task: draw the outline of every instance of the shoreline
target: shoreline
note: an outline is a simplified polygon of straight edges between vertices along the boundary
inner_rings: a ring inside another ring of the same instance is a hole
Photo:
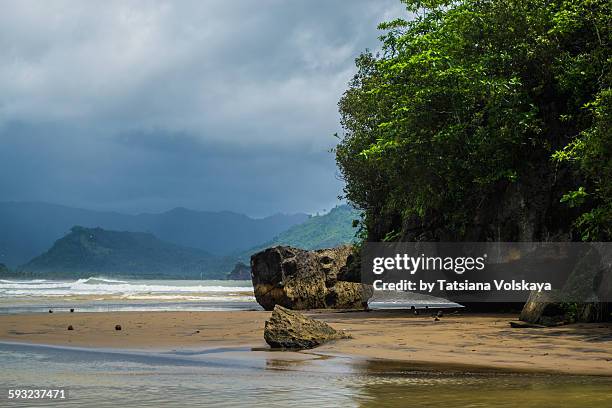
[[[210,356],[231,357],[224,360],[208,360],[204,358],[190,359],[183,354],[185,350],[105,348],[50,344],[0,340],[0,346],[26,347],[36,349],[50,349],[55,350],[107,354],[115,356],[127,356],[145,358],[158,358],[190,362],[195,365],[213,363],[218,366],[237,367],[229,362],[235,361],[240,353],[245,353],[239,362],[248,363],[250,359],[257,360],[256,353],[264,353],[272,360],[280,360],[289,367],[293,364],[319,360],[323,359],[331,362],[335,359],[344,365],[349,364],[355,367],[357,372],[367,372],[374,375],[397,375],[419,373],[427,374],[431,373],[453,375],[463,374],[476,375],[510,375],[580,377],[612,378],[612,375],[604,374],[571,373],[533,369],[525,369],[498,367],[465,363],[442,363],[438,362],[398,360],[382,358],[369,358],[361,356],[317,351],[317,349],[305,350],[282,350],[242,347],[218,347],[193,350],[194,354],[201,356]],[[254,368],[246,363],[244,368]],[[368,369],[360,369],[366,365]]]
[[[376,361],[383,365],[462,371],[501,371],[505,372],[612,376],[612,323],[575,324],[551,328],[510,328],[509,322],[518,318],[513,314],[459,314],[444,316],[438,322],[425,315],[413,316],[411,312],[394,310],[344,313],[323,310],[306,312],[309,316],[326,321],[335,328],[351,334],[352,338],[325,344],[315,349],[301,351],[292,355],[341,357],[352,359],[357,364],[363,360]],[[179,351],[245,348],[251,352],[264,351],[269,348],[263,339],[264,323],[271,313],[263,311],[161,312],[144,312],[42,313],[0,315],[0,341],[5,343],[138,351]],[[113,329],[117,323],[123,327],[120,331]],[[67,330],[67,325],[72,325],[75,330]]]

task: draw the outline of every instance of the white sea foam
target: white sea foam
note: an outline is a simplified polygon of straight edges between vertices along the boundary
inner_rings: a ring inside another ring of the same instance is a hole
[[[224,281],[150,280],[126,280],[110,279],[102,277],[92,277],[71,281],[62,281],[38,279],[34,280],[0,280],[0,297],[47,297],[86,295],[115,295],[127,298],[136,298],[142,296],[150,299],[157,298],[170,300],[172,296],[179,297],[207,297],[223,295],[227,299],[240,297],[244,299],[245,292],[253,292],[249,282]]]

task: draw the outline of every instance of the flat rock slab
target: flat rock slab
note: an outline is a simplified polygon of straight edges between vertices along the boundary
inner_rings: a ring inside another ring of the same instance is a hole
[[[326,323],[306,316],[298,312],[276,305],[269,320],[265,322],[264,337],[266,342],[273,348],[298,349],[310,349],[332,340],[351,338],[346,334],[334,329]]]

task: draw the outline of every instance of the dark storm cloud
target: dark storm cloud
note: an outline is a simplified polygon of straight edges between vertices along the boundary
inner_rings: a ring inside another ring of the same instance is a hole
[[[258,215],[281,211],[311,211],[330,206],[342,189],[329,148],[335,143],[332,134],[338,130],[337,101],[354,71],[353,60],[363,49],[377,46],[377,23],[403,14],[398,0],[372,1],[363,0],[237,1],[139,1],[95,2],[61,1],[37,2],[20,1],[0,3],[0,200],[43,200],[78,206],[133,211],[156,211],[178,206],[205,209],[226,209]]]

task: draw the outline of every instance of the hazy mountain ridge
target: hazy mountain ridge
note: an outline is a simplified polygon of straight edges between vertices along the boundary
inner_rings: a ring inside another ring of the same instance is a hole
[[[183,208],[177,208],[163,213],[131,215],[114,212],[95,211],[37,202],[0,202],[0,262],[12,267],[23,264],[50,248],[56,240],[60,239],[75,225],[92,228],[96,227],[116,231],[147,232],[151,233],[161,240],[183,246],[202,249],[215,255],[224,255],[246,249],[268,240],[291,227],[309,219],[307,214],[296,214],[290,215],[278,214],[259,219],[227,211],[218,212],[196,211]]]
[[[67,233],[11,271],[2,271],[4,276],[13,275],[57,278],[80,277],[95,275],[149,278],[197,278],[220,279],[228,277],[238,261],[242,261],[244,272],[248,269],[251,254],[274,245],[288,245],[305,249],[316,249],[349,243],[354,240],[356,231],[352,226],[354,220],[359,218],[360,212],[346,205],[341,205],[322,215],[310,216],[303,223],[292,226],[271,239],[265,240],[248,250],[236,251],[231,255],[220,256],[201,249],[162,239],[150,232],[128,231],[121,228],[109,228],[78,226],[71,227]],[[177,241],[190,242],[197,237],[192,234],[197,228],[186,229],[185,235],[181,236],[182,226],[191,220],[193,211],[178,208],[162,214],[146,214],[131,216],[115,213],[97,213],[106,224],[129,224],[141,227],[155,223],[156,228],[167,235],[178,235]],[[218,222],[226,220],[226,231],[239,231],[239,221],[249,222],[253,220],[245,216],[228,212],[215,213]],[[47,228],[51,231],[65,221],[65,207],[58,206],[53,208],[57,212],[54,219],[41,220],[38,229]],[[288,218],[300,216],[274,215],[276,224],[286,223]],[[86,210],[78,210],[82,216],[92,215]],[[231,276],[244,278],[248,274],[242,273]],[[27,222],[25,230],[35,234]],[[18,216],[10,220],[17,225]],[[134,225],[134,219],[143,222]],[[39,204],[33,203],[31,207],[36,208]],[[207,234],[215,233],[208,228]]]
[[[361,212],[348,205],[341,205],[333,208],[329,213],[313,216],[301,224],[295,225],[278,235],[272,239],[243,252],[239,256],[240,259],[247,262],[252,254],[269,247],[280,245],[286,245],[309,250],[333,247],[344,244],[350,243],[354,241],[357,230],[353,225],[353,220],[359,220]]]
[[[105,230],[100,228],[87,228],[76,226],[71,229],[70,233],[55,242],[49,250],[31,260],[20,268],[24,273],[39,276],[63,278],[68,277],[82,277],[95,275],[150,278],[198,278],[217,279],[224,278],[232,262],[224,258],[214,256],[200,249],[185,247],[162,241],[150,233]]]

